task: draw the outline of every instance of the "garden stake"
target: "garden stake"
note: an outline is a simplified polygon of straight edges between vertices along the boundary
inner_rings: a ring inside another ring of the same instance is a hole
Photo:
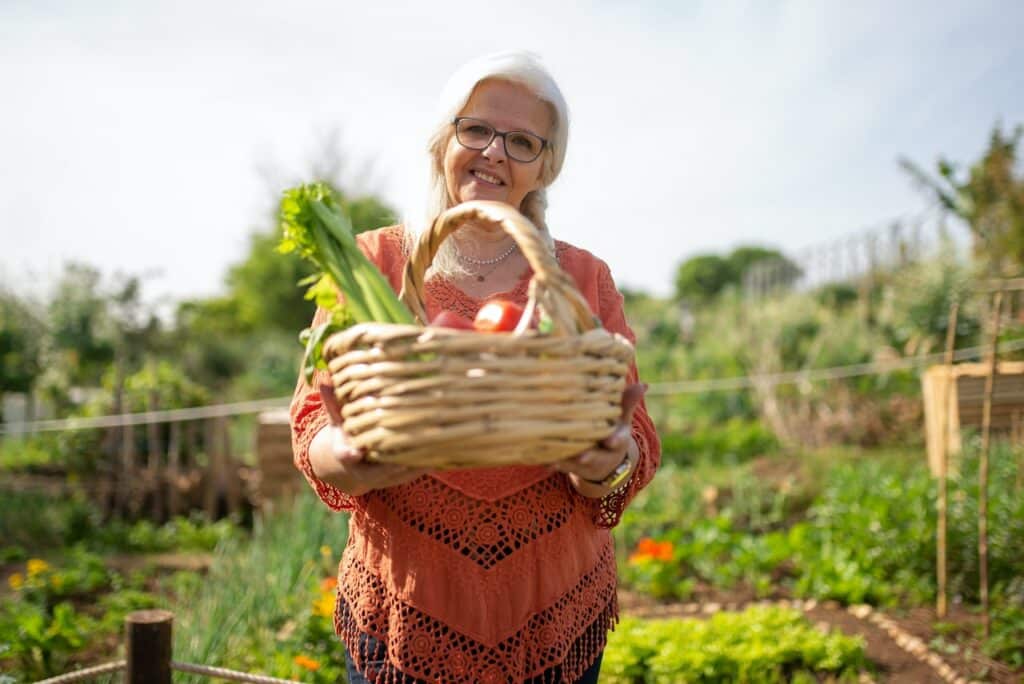
[[[1018,496],[1024,484],[1024,443],[1024,427],[1022,419],[1022,412],[1016,411],[1013,417],[1013,433],[1012,442],[1014,446],[1013,451],[1015,455],[1017,468],[1015,482],[1015,492]]]
[[[990,610],[988,588],[988,541],[987,537],[989,453],[993,386],[997,363],[996,358],[1003,290],[996,292],[992,309],[992,333],[989,348],[989,366],[985,381],[982,421],[981,450],[979,466],[979,554],[980,594],[982,603],[984,638],[988,639],[990,635]]]
[[[959,302],[954,300],[950,308],[946,338],[945,361],[947,375],[943,398],[943,406],[941,414],[942,434],[940,444],[938,508],[937,553],[937,574],[938,590],[936,612],[938,617],[945,617],[947,608],[946,588],[947,584],[947,484],[950,422],[949,418],[952,383],[956,382],[953,369],[955,338],[955,332],[957,323]]]

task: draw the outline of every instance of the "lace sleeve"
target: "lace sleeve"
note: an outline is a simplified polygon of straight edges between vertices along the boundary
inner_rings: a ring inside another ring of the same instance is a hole
[[[594,508],[594,522],[600,527],[611,528],[617,525],[625,508],[641,489],[651,481],[660,462],[660,442],[654,425],[648,413],[645,403],[642,399],[633,416],[632,434],[638,446],[639,456],[638,463],[626,485],[614,492],[600,499],[583,498]],[[608,266],[602,262],[598,271],[598,283],[599,317],[607,330],[621,334],[635,344],[635,335],[626,322],[623,306],[623,297],[616,287]],[[638,371],[634,362],[627,373],[627,385],[638,382]]]
[[[311,466],[309,455],[309,446],[315,435],[329,423],[319,392],[320,385],[330,384],[329,374],[319,370],[314,376],[312,385],[306,383],[301,373],[290,405],[290,417],[294,463],[306,478],[318,496],[327,506],[336,511],[353,509],[358,506],[359,497],[353,497],[316,477]],[[387,256],[382,246],[383,229],[360,234],[356,238],[358,246],[379,269]],[[327,311],[318,308],[311,325],[318,325],[327,319]]]
[[[312,385],[306,383],[301,373],[290,406],[290,420],[294,463],[310,484],[319,498],[331,509],[337,511],[354,509],[356,505],[355,497],[351,497],[335,487],[318,478],[313,471],[309,456],[309,446],[314,437],[329,421],[319,393],[319,387],[330,382],[329,374],[319,370],[314,376]],[[313,320],[313,326],[326,320],[326,312],[322,309],[318,309]]]

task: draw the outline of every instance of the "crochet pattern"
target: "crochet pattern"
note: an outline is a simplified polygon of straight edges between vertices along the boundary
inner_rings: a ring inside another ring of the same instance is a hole
[[[580,496],[565,476],[540,465],[440,472],[353,498],[315,477],[307,453],[312,436],[327,423],[317,388],[330,379],[320,372],[311,387],[300,380],[291,408],[295,461],[318,495],[333,510],[352,510],[349,539],[339,570],[339,593],[334,625],[360,670],[372,681],[391,684],[412,679],[427,682],[522,682],[529,679],[570,682],[581,676],[605,646],[607,632],[617,618],[615,560],[610,532],[629,501],[653,477],[659,458],[657,434],[643,404],[636,409],[632,429],[641,457],[628,485],[601,500]],[[606,328],[634,340],[622,313],[622,301],[606,264],[585,251],[556,240],[556,256]],[[359,235],[360,246],[398,290],[405,259],[399,227]],[[482,304],[445,280],[433,277],[426,286],[428,315],[447,309],[472,319]],[[525,304],[530,272],[510,291],[498,296]],[[366,639],[378,641],[383,654],[367,652]],[[636,382],[636,367],[632,367],[626,382]]]

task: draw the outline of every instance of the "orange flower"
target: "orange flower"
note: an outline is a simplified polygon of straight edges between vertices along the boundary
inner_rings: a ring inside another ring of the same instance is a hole
[[[648,537],[644,537],[638,542],[637,549],[629,558],[629,563],[634,564],[648,560],[671,561],[673,557],[673,544],[669,541],[660,542]]]
[[[658,543],[653,539],[649,537],[644,537],[638,543],[638,551],[645,555],[654,555],[657,549]]]
[[[294,657],[293,662],[297,665],[310,671],[315,671],[320,668],[320,664],[315,660],[301,654]]]
[[[330,577],[323,579],[320,585],[321,591],[326,592],[331,592],[335,590],[337,586],[338,582],[336,577]]]
[[[673,544],[669,541],[665,541],[656,543],[656,547],[652,555],[655,558],[662,561],[671,561],[673,557]]]

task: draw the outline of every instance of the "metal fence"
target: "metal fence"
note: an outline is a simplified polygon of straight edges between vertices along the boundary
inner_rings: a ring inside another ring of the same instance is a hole
[[[890,221],[876,227],[838,239],[809,246],[782,260],[766,260],[753,264],[744,276],[743,287],[744,294],[753,299],[792,290],[806,291],[831,283],[853,283],[880,271],[899,269],[937,253],[943,245],[955,245],[948,230],[944,214],[939,209],[928,209],[916,215]]]

